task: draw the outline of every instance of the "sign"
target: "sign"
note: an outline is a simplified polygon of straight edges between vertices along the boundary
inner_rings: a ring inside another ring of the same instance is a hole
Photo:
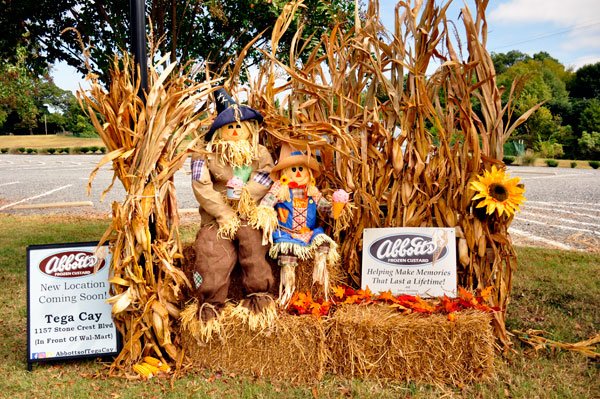
[[[97,242],[84,243],[41,245],[27,247],[28,305],[28,365],[31,369],[31,362],[76,358],[118,355],[119,336],[111,316],[112,305],[105,303],[109,296],[109,268],[111,256],[107,246],[103,246],[96,252]]]
[[[377,293],[391,290],[394,295],[404,294],[417,295],[424,297],[436,297],[446,295],[450,297],[456,297],[457,274],[456,269],[456,241],[454,228],[375,228],[363,230],[363,256],[361,286],[364,290],[368,286],[372,292]]]

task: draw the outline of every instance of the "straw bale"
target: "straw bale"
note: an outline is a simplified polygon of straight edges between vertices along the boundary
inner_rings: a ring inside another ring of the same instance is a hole
[[[469,383],[490,377],[494,370],[494,340],[490,314],[473,310],[458,312],[456,321],[450,322],[445,315],[438,314],[426,315],[414,314],[404,315],[385,305],[356,306],[351,305],[340,308],[327,322],[326,331],[328,351],[327,371],[336,375],[378,378],[387,380],[450,384]]]
[[[199,367],[206,367],[231,372],[268,377],[274,380],[308,383],[319,381],[323,377],[325,366],[326,352],[325,337],[322,322],[311,316],[294,316],[283,313],[270,326],[258,331],[252,331],[247,324],[242,323],[235,317],[224,316],[219,334],[206,343],[196,340],[189,331],[181,330],[182,344],[188,357]]]

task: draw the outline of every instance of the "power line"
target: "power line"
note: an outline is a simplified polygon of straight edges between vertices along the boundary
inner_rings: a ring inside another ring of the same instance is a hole
[[[495,50],[513,46],[533,41],[566,33],[572,32],[577,30],[586,29],[600,24],[600,22],[596,22],[590,24],[578,26],[576,25],[570,28],[550,33],[544,34],[534,37],[530,39],[524,40],[506,45],[497,47],[490,50]]]

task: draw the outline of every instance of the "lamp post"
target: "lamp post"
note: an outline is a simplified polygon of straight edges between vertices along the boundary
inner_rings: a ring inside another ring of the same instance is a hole
[[[141,81],[138,93],[138,95],[145,104],[145,99],[144,92],[148,92],[147,54],[146,45],[146,36],[145,29],[146,25],[145,10],[145,0],[130,0],[130,15],[131,37],[131,49]]]

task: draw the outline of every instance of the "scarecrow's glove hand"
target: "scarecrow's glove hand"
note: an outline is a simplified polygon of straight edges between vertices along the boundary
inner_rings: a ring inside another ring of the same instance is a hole
[[[232,240],[236,235],[237,231],[241,224],[240,220],[237,215],[233,214],[230,218],[223,222],[221,218],[219,221],[219,229],[217,235],[219,238]]]
[[[250,215],[249,222],[252,228],[259,230],[263,230],[262,246],[272,242],[272,235],[273,231],[277,228],[278,224],[277,215],[276,211],[272,207],[261,205],[257,206]]]

